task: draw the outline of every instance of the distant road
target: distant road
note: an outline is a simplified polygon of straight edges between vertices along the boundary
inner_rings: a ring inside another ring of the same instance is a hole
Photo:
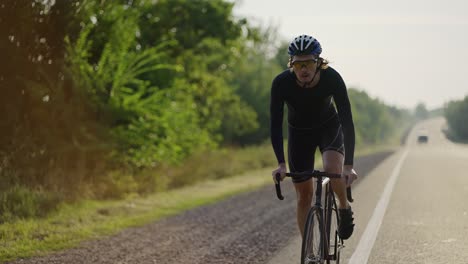
[[[468,264],[468,146],[453,143],[447,140],[442,131],[446,121],[442,118],[435,118],[420,123],[409,134],[407,145],[387,159],[366,176],[354,189],[355,201],[353,205],[356,221],[356,231],[352,238],[347,241],[342,257],[342,263],[359,264],[388,264],[393,263],[428,264],[433,263]],[[268,264],[295,263],[289,260],[299,258],[300,238],[296,236],[268,262]],[[426,144],[417,143],[417,135],[424,132],[428,134],[430,141]]]

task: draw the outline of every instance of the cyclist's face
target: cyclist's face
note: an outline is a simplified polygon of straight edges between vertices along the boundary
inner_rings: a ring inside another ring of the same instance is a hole
[[[299,56],[294,56],[291,63],[293,71],[294,71],[299,81],[304,82],[310,82],[314,76],[318,63],[317,57],[313,55],[297,55]]]

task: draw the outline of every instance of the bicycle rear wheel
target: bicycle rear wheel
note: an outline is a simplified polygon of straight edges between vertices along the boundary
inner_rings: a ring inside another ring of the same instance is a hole
[[[305,223],[304,235],[302,243],[301,258],[301,264],[322,264],[324,261],[324,229],[322,216],[320,208],[316,207],[312,207],[308,214],[306,224]]]

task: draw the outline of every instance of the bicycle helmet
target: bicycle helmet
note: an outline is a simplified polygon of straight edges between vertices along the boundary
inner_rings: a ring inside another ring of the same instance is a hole
[[[297,37],[290,43],[288,50],[288,54],[291,56],[300,55],[317,55],[317,56],[321,54],[322,50],[321,46],[317,39],[311,36],[307,35],[301,35]]]

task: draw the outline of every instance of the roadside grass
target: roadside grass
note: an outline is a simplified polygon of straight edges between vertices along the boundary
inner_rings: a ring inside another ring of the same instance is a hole
[[[395,151],[401,147],[397,144],[382,144],[380,145],[372,145],[364,147],[357,149],[355,153],[355,157],[364,156],[365,156],[381,152],[390,151]]]
[[[185,210],[199,206],[212,203],[236,194],[252,190],[271,183],[270,169],[262,169],[238,176],[217,180],[211,180],[174,190],[143,197],[131,197],[124,200],[108,201],[84,201],[77,204],[69,205],[63,204],[57,211],[46,218],[40,219],[26,219],[0,225],[0,262],[43,255],[78,245],[80,241],[96,239],[103,236],[113,234],[125,228],[143,225],[171,215],[177,214]]]
[[[96,239],[108,235],[114,234],[123,229],[130,227],[140,226],[168,216],[174,215],[195,207],[216,202],[236,194],[253,190],[271,183],[270,173],[273,168],[257,169],[237,176],[218,179],[210,179],[190,185],[167,191],[161,192],[143,197],[136,195],[130,196],[125,199],[106,201],[87,200],[72,204],[63,204],[54,212],[44,218],[29,218],[0,224],[0,261],[12,260],[48,254],[52,252],[76,246],[83,241]],[[383,151],[394,150],[398,148],[391,145],[381,145],[361,148],[356,151],[356,157],[367,155]],[[317,169],[321,166],[320,159],[317,159]]]
[[[45,217],[55,212],[63,203],[74,204],[84,200],[118,200],[137,195],[144,196],[189,186],[205,181],[231,177],[241,174],[246,171],[250,171],[274,166],[276,162],[270,143],[239,148],[229,147],[202,151],[195,153],[180,164],[174,164],[160,163],[153,167],[138,169],[128,167],[124,165],[120,168],[115,167],[111,169],[93,170],[84,170],[67,169],[58,167],[50,169],[47,173],[55,176],[48,176],[40,175],[36,178],[44,180],[38,182],[30,181],[20,182],[20,177],[13,168],[5,169],[0,165],[0,179],[2,179],[0,186],[0,224],[13,222],[23,219],[35,219]],[[63,171],[71,170],[70,174],[64,175]],[[87,176],[83,181],[83,175]]]

